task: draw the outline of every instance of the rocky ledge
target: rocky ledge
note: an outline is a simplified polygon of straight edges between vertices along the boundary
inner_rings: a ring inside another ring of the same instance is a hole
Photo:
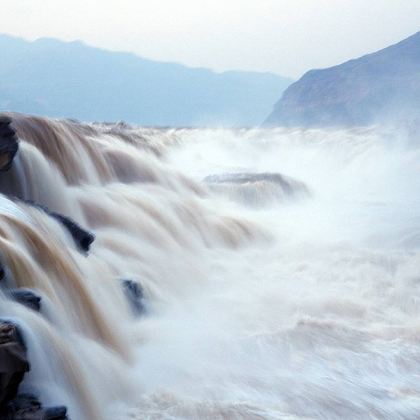
[[[30,371],[30,364],[27,357],[27,350],[21,333],[18,326],[13,322],[9,320],[0,320],[0,420],[68,420],[67,410],[64,406],[50,407],[43,407],[36,395],[24,393],[19,393],[19,388],[26,372]]]

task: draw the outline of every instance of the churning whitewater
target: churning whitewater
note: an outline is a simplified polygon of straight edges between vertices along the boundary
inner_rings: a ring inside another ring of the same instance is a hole
[[[0,257],[5,276],[1,283],[0,316],[16,323],[21,330],[31,367],[20,388],[38,396],[44,405],[65,405],[72,420],[191,419],[416,419],[420,411],[420,258],[419,144],[411,133],[381,127],[347,130],[251,129],[146,129],[123,125],[83,124],[10,114],[20,145],[11,169],[0,174]],[[42,299],[39,313],[11,298],[9,290],[18,288],[32,289]],[[56,214],[68,218],[95,235],[95,241],[80,247],[68,228]]]

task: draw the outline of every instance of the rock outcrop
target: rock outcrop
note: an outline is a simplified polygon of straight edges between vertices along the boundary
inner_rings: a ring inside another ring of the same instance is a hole
[[[211,189],[215,192],[225,196],[232,200],[246,205],[257,206],[283,201],[287,199],[293,199],[310,196],[309,190],[305,184],[292,178],[276,173],[224,173],[226,174],[211,175],[204,178],[203,182],[207,183]]]
[[[279,185],[286,193],[291,194],[300,188],[306,189],[305,185],[289,177],[276,173],[226,173],[224,174],[207,176],[203,181],[207,183],[238,184],[238,185],[243,184],[250,183],[267,182]]]
[[[293,126],[314,127],[337,126],[362,126],[381,122],[410,124],[414,121],[420,121],[420,31],[414,35],[394,45],[379,51],[331,68],[309,71],[299,80],[288,87],[265,123],[268,126]]]
[[[4,172],[9,170],[12,166],[13,160],[18,150],[18,139],[15,131],[11,125],[12,119],[5,115],[0,115],[0,172]]]

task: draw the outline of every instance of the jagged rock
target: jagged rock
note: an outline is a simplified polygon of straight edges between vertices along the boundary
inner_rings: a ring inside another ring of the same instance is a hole
[[[5,415],[0,419],[9,420],[68,420],[67,411],[66,407],[62,406],[52,407],[43,407],[36,396],[24,393],[26,394],[21,394],[8,404],[5,410]]]
[[[11,168],[13,160],[18,150],[18,139],[15,130],[11,127],[12,119],[9,117],[4,115],[0,115],[0,171],[3,172],[7,171]]]
[[[29,308],[39,312],[41,307],[41,297],[31,290],[29,289],[22,288],[18,289],[13,289],[9,292],[14,300]]]
[[[29,371],[30,366],[26,354],[26,347],[18,328],[13,322],[6,320],[0,320],[0,412],[7,402],[16,397],[19,386],[24,376],[25,372]]]
[[[122,282],[124,292],[128,300],[134,314],[134,315],[138,316],[142,315],[145,311],[144,293],[142,288],[140,284],[132,280],[127,279],[123,279]]]

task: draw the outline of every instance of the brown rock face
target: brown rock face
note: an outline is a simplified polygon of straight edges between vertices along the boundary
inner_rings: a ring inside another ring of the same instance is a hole
[[[24,376],[25,372],[29,371],[29,363],[26,354],[26,348],[16,325],[9,321],[0,321],[0,411],[7,402],[16,397],[18,388]]]

